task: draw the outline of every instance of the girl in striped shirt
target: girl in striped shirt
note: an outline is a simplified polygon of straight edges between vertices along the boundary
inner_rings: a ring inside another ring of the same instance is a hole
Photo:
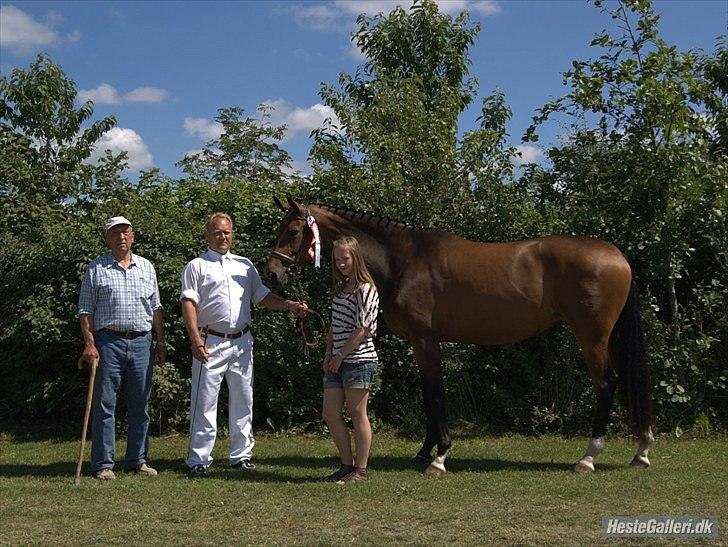
[[[356,239],[348,236],[337,239],[333,244],[332,263],[333,291],[331,325],[323,367],[325,374],[324,381],[323,416],[340,455],[341,463],[340,468],[326,479],[343,485],[368,479],[367,463],[372,437],[367,411],[369,392],[377,366],[377,356],[373,343],[373,338],[376,332],[379,300],[374,282],[366,266]],[[341,414],[345,403],[354,427],[354,441],[356,457],[352,454],[350,434]]]

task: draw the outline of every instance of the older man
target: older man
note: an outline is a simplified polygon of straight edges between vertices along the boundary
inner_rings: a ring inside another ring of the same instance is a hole
[[[148,402],[151,390],[153,357],[157,362],[164,362],[166,356],[162,309],[154,266],[146,259],[132,253],[134,234],[130,221],[121,216],[108,218],[105,224],[105,236],[110,252],[95,259],[90,263],[84,275],[79,298],[79,315],[85,346],[82,358],[85,362],[99,361],[93,404],[91,469],[97,479],[111,480],[116,478],[113,471],[115,450],[115,412],[118,393],[123,380],[125,386],[128,424],[128,440],[125,460],[127,467],[142,475],[153,476],[158,472],[148,465]],[[154,353],[152,330],[156,336],[157,342]]]
[[[192,368],[190,445],[186,462],[191,476],[204,477],[212,460],[211,454],[216,438],[217,400],[223,376],[229,388],[229,428],[231,439],[229,462],[232,467],[253,470],[252,453],[254,442],[252,427],[253,395],[253,337],[250,331],[250,306],[251,302],[273,310],[287,310],[304,316],[308,309],[305,303],[286,300],[272,293],[264,286],[256,269],[249,259],[230,253],[233,236],[233,222],[227,214],[215,213],[208,219],[204,236],[210,249],[186,265],[182,275],[181,305],[185,324],[191,343],[193,358]]]

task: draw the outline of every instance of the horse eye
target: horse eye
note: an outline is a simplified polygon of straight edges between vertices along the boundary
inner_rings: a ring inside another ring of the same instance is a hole
[[[300,233],[300,230],[296,229],[289,229],[288,234],[288,236],[292,238],[296,236]]]

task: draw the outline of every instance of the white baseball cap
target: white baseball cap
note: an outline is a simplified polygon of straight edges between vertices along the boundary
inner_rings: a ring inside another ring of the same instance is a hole
[[[107,231],[116,226],[121,224],[125,224],[131,226],[131,222],[123,216],[116,216],[108,219],[105,223],[105,230]]]

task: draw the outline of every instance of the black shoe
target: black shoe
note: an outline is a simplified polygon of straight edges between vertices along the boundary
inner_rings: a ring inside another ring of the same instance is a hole
[[[337,471],[327,476],[324,480],[327,481],[335,482],[350,474],[356,468],[352,465],[341,464]]]
[[[252,461],[251,459],[242,459],[240,461],[230,465],[232,468],[248,470],[253,470],[255,469],[255,465]]]
[[[192,478],[202,478],[207,476],[207,469],[204,465],[196,465],[192,467],[188,467],[188,476]]]

